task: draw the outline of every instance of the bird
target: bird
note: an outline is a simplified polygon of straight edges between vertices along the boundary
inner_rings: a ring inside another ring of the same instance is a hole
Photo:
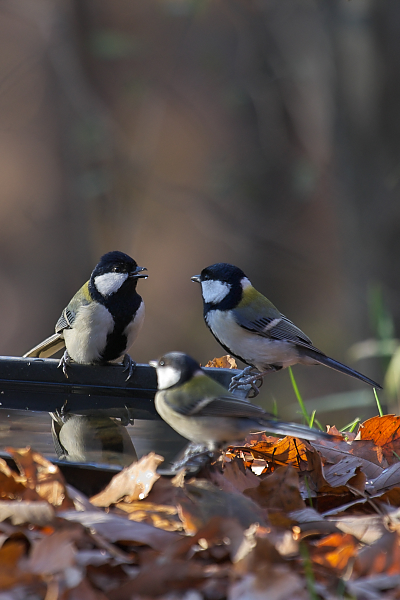
[[[239,267],[226,263],[216,263],[203,269],[200,274],[194,276],[190,279],[201,284],[205,322],[215,338],[226,351],[249,366],[240,374],[232,378],[230,387],[231,391],[244,385],[251,385],[256,395],[258,391],[257,383],[268,373],[279,370],[298,363],[306,365],[321,364],[360,380],[375,388],[382,389],[380,385],[366,376],[326,355],[313,345],[310,339],[291,321],[286,317],[264,296],[254,288],[246,275]]]
[[[82,414],[74,414],[62,411],[51,412],[51,432],[56,453],[59,459],[74,462],[86,462],[112,464],[117,464],[125,466],[137,461],[137,455],[131,439],[126,428],[119,419],[112,418],[98,410],[92,413]]]
[[[25,358],[40,357],[49,357],[65,347],[65,351],[59,363],[66,377],[68,377],[67,367],[73,362],[81,364],[104,364],[123,359],[124,371],[128,372],[127,379],[131,378],[136,364],[127,353],[142,327],[145,313],[144,302],[136,290],[138,279],[149,277],[142,272],[148,270],[144,267],[138,266],[134,259],[121,251],[112,251],[103,255],[93,270],[89,279],[77,292],[63,311],[55,326],[55,333],[23,355]]]
[[[149,362],[157,371],[158,389],[155,396],[155,407],[160,416],[176,431],[191,442],[205,446],[211,451],[215,451],[232,442],[240,442],[251,432],[268,431],[277,435],[298,437],[309,440],[322,439],[333,439],[329,434],[298,424],[279,421],[260,407],[234,396],[227,389],[207,375],[193,358],[182,352],[169,352],[160,358]]]

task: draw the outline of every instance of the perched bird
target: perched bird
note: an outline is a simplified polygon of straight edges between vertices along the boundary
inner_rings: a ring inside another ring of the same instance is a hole
[[[297,363],[308,365],[321,364],[356,378],[374,387],[381,389],[379,384],[349,367],[327,356],[311,344],[311,340],[273,305],[269,300],[256,290],[240,268],[226,263],[218,263],[203,269],[200,275],[192,276],[192,281],[201,283],[205,322],[216,339],[226,351],[249,365],[240,376],[232,377],[231,390],[240,385],[251,384],[257,394],[255,382],[271,371],[276,371]]]
[[[298,424],[279,421],[259,407],[232,395],[220,384],[206,375],[197,362],[186,354],[179,352],[171,352],[166,354],[157,361],[150,361],[150,365],[157,369],[158,389],[155,398],[155,407],[162,418],[181,435],[194,443],[206,445],[210,450],[214,450],[229,442],[242,441],[249,432],[266,431],[283,436],[289,435],[310,440],[323,438],[332,439],[326,433]]]
[[[148,269],[141,267],[128,255],[118,251],[113,251],[103,255],[94,269],[89,279],[74,296],[56,323],[54,334],[25,354],[24,357],[50,357],[65,346],[66,350],[59,364],[68,378],[67,367],[71,361],[82,364],[103,364],[123,358],[124,370],[128,371],[128,379],[132,375],[135,364],[126,352],[135,340],[143,323],[145,310],[143,300],[136,290],[138,278],[148,278],[143,272]]]

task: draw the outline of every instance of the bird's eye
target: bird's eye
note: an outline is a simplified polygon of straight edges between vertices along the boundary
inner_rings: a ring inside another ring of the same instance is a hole
[[[122,270],[120,266],[117,265],[113,267],[112,270],[112,271],[116,273],[120,273]]]
[[[165,366],[165,361],[164,360],[160,360],[159,362],[159,366]]]

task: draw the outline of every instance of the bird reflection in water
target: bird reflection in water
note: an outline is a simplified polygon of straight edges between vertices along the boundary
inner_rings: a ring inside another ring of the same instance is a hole
[[[126,428],[119,419],[113,418],[96,411],[96,413],[86,414],[58,413],[50,413],[52,418],[51,431],[56,453],[59,459],[68,461],[77,462],[111,464],[125,466],[130,464],[138,459],[135,448]]]

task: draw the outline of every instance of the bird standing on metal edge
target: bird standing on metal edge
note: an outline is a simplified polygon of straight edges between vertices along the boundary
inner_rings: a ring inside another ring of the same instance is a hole
[[[266,374],[298,363],[308,365],[321,364],[358,379],[376,388],[382,389],[379,384],[349,367],[327,356],[314,346],[309,338],[276,308],[269,300],[256,290],[241,269],[233,265],[225,263],[217,263],[202,270],[201,274],[191,277],[192,281],[200,283],[201,287],[204,307],[204,319],[212,334],[225,350],[248,365],[241,375],[232,378],[231,391],[239,386],[251,384],[257,394],[256,381],[262,379]]]
[[[289,435],[309,440],[322,439],[333,439],[328,434],[299,424],[279,421],[260,407],[232,395],[220,384],[208,376],[194,359],[181,352],[171,352],[166,354],[157,361],[150,361],[150,365],[157,369],[158,389],[155,398],[155,407],[162,418],[181,435],[196,444],[207,446],[209,450],[216,450],[231,442],[241,442],[249,432],[267,431],[279,436]]]
[[[119,251],[113,251],[103,255],[88,280],[73,297],[56,324],[55,333],[25,354],[24,357],[50,357],[65,346],[66,349],[59,364],[68,378],[67,368],[71,361],[81,364],[103,364],[123,358],[124,370],[128,371],[127,380],[132,376],[135,365],[130,356],[126,353],[136,338],[143,323],[145,313],[143,300],[136,290],[138,278],[148,278],[143,272],[148,269],[139,266],[130,256]]]

